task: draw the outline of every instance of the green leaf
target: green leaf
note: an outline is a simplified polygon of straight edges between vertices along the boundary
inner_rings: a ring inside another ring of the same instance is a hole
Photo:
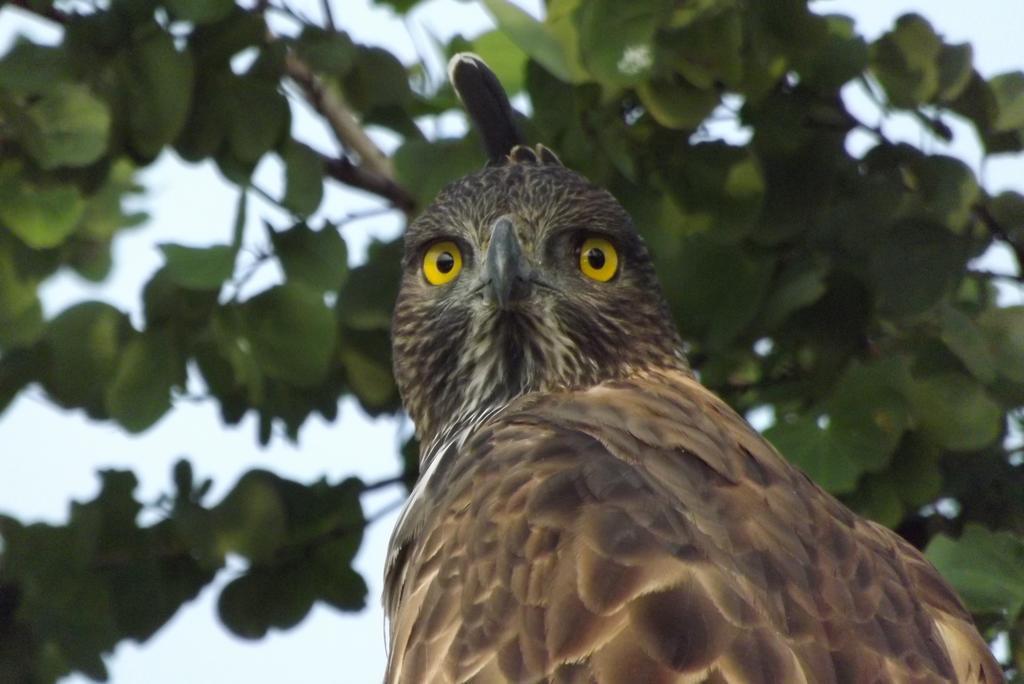
[[[116,370],[123,340],[129,325],[126,316],[112,306],[99,302],[85,302],[68,308],[49,323],[42,339],[49,351],[50,360],[43,378],[43,386],[55,402],[67,408],[81,407],[94,417],[106,416],[105,390]]]
[[[869,473],[862,478],[855,492],[848,496],[844,497],[843,501],[860,514],[880,524],[893,528],[897,526],[903,518],[904,506],[895,483],[887,473]]]
[[[290,113],[287,102],[277,89],[275,84],[253,77],[248,77],[235,80],[230,90],[232,95],[227,133],[229,148],[236,159],[244,164],[253,165],[267,152],[276,146],[289,129]]]
[[[216,245],[208,247],[193,247],[168,243],[158,245],[165,258],[165,270],[171,281],[183,288],[199,290],[207,290],[218,289],[224,281],[232,276],[237,249],[227,245]]]
[[[659,149],[658,154],[662,156],[660,170],[665,189],[681,212],[681,224],[689,232],[706,232],[709,238],[723,242],[733,242],[746,235],[755,227],[764,200],[765,182],[761,167],[749,150],[719,142],[697,144],[688,149],[685,155],[676,154],[670,149]]]
[[[769,294],[761,313],[764,329],[771,330],[782,324],[791,314],[812,304],[820,299],[826,292],[826,278],[829,273],[829,265],[822,259],[809,258],[796,260],[785,265],[769,288]]]
[[[909,221],[898,224],[875,246],[870,258],[869,273],[874,285],[880,309],[893,316],[902,316],[919,313],[933,305],[949,290],[968,259],[967,245],[951,232],[931,223]]]
[[[581,83],[591,80],[579,57],[579,33],[575,17],[576,10],[584,0],[550,0],[546,5],[544,23],[547,33],[555,39],[559,46],[561,54],[564,59],[565,79],[560,76],[559,69],[563,68],[563,61],[556,64],[549,64],[536,54],[526,51],[531,60],[542,66],[554,79],[564,83]],[[555,59],[559,59],[556,52]]]
[[[231,123],[231,117],[234,110],[233,90],[236,86],[238,77],[231,73],[208,71],[200,69],[197,75],[197,83],[195,89],[195,102],[201,104],[192,108],[183,130],[174,143],[176,151],[187,161],[198,161],[217,154],[226,140]]]
[[[39,187],[20,179],[12,180],[0,180],[0,222],[25,244],[33,249],[43,249],[59,246],[74,232],[85,209],[85,204],[76,188],[69,185],[56,185],[48,187]]]
[[[805,78],[809,84],[828,90],[835,90],[861,74],[867,66],[869,58],[869,51],[863,37],[857,33],[855,21],[850,17],[838,15],[825,15],[825,41],[821,51],[805,65],[800,66],[801,81]]]
[[[983,143],[988,144],[987,138],[992,135],[992,125],[996,117],[998,108],[995,96],[987,80],[976,71],[972,70],[971,77],[964,89],[957,98],[949,104],[950,110],[969,120],[974,126]]]
[[[482,4],[491,14],[500,30],[527,55],[541,65],[559,80],[569,83],[577,81],[561,44],[548,27],[535,19],[526,12],[508,0],[482,0]]]
[[[306,25],[295,42],[295,48],[300,58],[316,72],[337,77],[344,76],[354,63],[357,53],[356,47],[347,33],[340,31],[327,31],[318,27]]]
[[[967,315],[951,306],[947,306],[942,309],[940,323],[941,327],[940,338],[943,342],[964,364],[974,377],[986,384],[991,383],[996,378],[996,367],[993,355],[981,330]]]
[[[360,330],[344,328],[340,348],[340,359],[344,367],[348,385],[365,410],[374,415],[382,411],[396,409],[398,396],[392,372],[392,364],[386,331],[382,329]]]
[[[0,241],[0,351],[5,347],[28,345],[40,335],[43,329],[42,307],[36,291],[37,283],[19,273],[13,246]],[[0,408],[4,403],[0,399]]]
[[[349,478],[333,485],[321,479],[307,487],[287,480],[281,491],[288,508],[289,516],[289,544],[292,548],[303,547],[312,542],[320,547],[315,552],[316,560],[323,564],[346,566],[352,562],[359,548],[366,522],[359,497],[364,488],[362,482],[356,478]],[[330,535],[330,540],[323,539],[325,535]]]
[[[881,471],[888,465],[908,426],[907,403],[901,393],[906,375],[902,360],[894,357],[869,364],[851,363],[838,381],[830,397],[817,408],[799,416],[783,418],[764,433],[787,458],[799,466],[821,485],[834,493],[854,492],[861,474]],[[892,513],[893,507],[879,508],[880,499],[874,503],[864,500],[865,511],[870,507],[880,518]]]
[[[647,0],[643,2],[620,2],[616,0],[590,0],[581,4],[576,14],[577,25],[579,29],[579,47],[581,59],[591,73],[603,84],[611,86],[630,86],[641,82],[649,76],[654,65],[655,57],[654,37],[658,26],[671,11],[673,3],[669,0]]]
[[[989,80],[988,84],[996,99],[997,112],[993,125],[993,130],[999,132],[1024,129],[1024,72],[1017,71],[996,76]]]
[[[94,162],[106,153],[111,119],[106,105],[92,94],[86,86],[69,85],[45,95],[25,111],[25,116],[27,124],[22,134],[23,141],[28,151],[43,169],[52,169],[64,166],[84,166]]]
[[[282,204],[299,216],[309,216],[317,210],[323,197],[323,181],[324,165],[320,155],[308,145],[292,140],[284,148],[281,154],[285,167],[286,180],[285,193]]]
[[[270,560],[287,539],[287,511],[281,489],[286,481],[274,474],[263,470],[251,470],[243,475],[235,486],[213,510],[212,524],[219,549],[222,553],[237,553],[254,563]]]
[[[43,94],[70,87],[68,83],[71,79],[71,71],[68,51],[61,48],[39,45],[19,37],[14,46],[0,61],[0,89],[20,94],[35,95]]]
[[[755,316],[765,295],[772,270],[771,260],[759,258],[739,249],[719,244],[703,236],[694,236],[677,243],[678,254],[655,248],[654,253],[659,256],[658,263],[664,265],[660,272],[676,274],[669,280],[662,281],[675,307],[677,318],[688,334],[702,337],[711,349],[723,349],[739,335]]]
[[[8,407],[20,391],[24,389],[28,384],[38,379],[44,371],[47,361],[45,352],[38,346],[20,347],[0,353],[0,415]],[[2,528],[0,528],[0,538],[2,538]]]
[[[973,48],[967,43],[954,45],[943,45],[938,59],[939,77],[939,89],[938,98],[945,102],[951,102],[961,95],[970,83],[973,71],[972,63],[973,59]]]
[[[210,318],[217,306],[218,289],[194,290],[183,288],[174,282],[167,272],[166,268],[160,268],[143,287],[142,297],[147,328],[167,326],[188,334],[204,328],[209,324]]]
[[[907,394],[915,421],[925,435],[947,449],[956,451],[978,450],[991,444],[1000,434],[1003,423],[1003,412],[999,405],[989,396],[981,385],[965,374],[953,372],[947,372],[913,379],[908,383]]]
[[[874,472],[881,470],[888,464],[909,423],[907,403],[902,395],[904,368],[900,360],[891,358],[870,364],[852,363],[840,378],[825,405],[828,418],[827,430],[833,442],[841,447],[864,470]]]
[[[128,128],[133,148],[143,157],[152,158],[179,135],[187,121],[192,100],[194,66],[190,53],[179,51],[175,46],[173,38],[163,31],[141,29],[138,39],[124,57],[125,63],[122,78],[128,104]]]
[[[460,139],[443,139],[435,141],[408,139],[395,153],[393,157],[397,179],[400,185],[414,192],[418,206],[425,207],[432,203],[441,188],[453,179],[482,168],[483,157],[478,139],[472,134]]]
[[[379,108],[405,107],[412,95],[405,67],[394,55],[384,49],[376,47],[358,46],[355,63],[342,80],[342,88],[348,100],[356,110],[366,113]]]
[[[234,8],[234,0],[164,0],[164,4],[176,18],[186,21],[190,21],[199,24],[216,22],[226,18]]]
[[[138,226],[149,218],[147,214],[138,211],[125,213],[124,201],[138,194],[142,188],[136,183],[135,176],[136,167],[126,158],[120,158],[109,166],[105,180],[99,188],[87,197],[87,203],[78,227],[79,235],[91,241],[108,243],[121,229]]]
[[[273,627],[286,629],[301,621],[316,600],[323,600],[344,610],[358,610],[365,606],[366,586],[350,565],[361,543],[365,521],[359,500],[362,484],[351,478],[335,486],[322,481],[307,487],[264,471],[253,471],[246,474],[218,510],[215,518],[222,535],[226,533],[234,540],[230,545],[252,561],[249,572],[228,585],[219,597],[218,608],[221,618],[232,631],[246,638],[259,638]]]
[[[303,620],[312,607],[316,597],[314,590],[301,568],[266,568],[258,567],[231,581],[222,591],[218,601],[218,614],[222,622],[235,634],[243,638],[254,639],[263,638],[271,627],[286,629],[293,627]]]
[[[402,244],[400,239],[385,243],[374,242],[370,248],[370,258],[363,265],[352,269],[338,297],[337,306],[339,320],[346,326],[354,330],[372,330],[387,331],[390,326],[391,314],[401,273]]]
[[[979,316],[978,324],[987,340],[989,349],[994,360],[996,372],[1014,382],[1024,383],[1024,306],[987,309]]]
[[[300,387],[316,385],[323,380],[335,350],[336,331],[333,313],[325,304],[321,293],[299,282],[290,282],[286,285],[274,287],[245,302],[241,308],[243,331],[257,363],[266,375]]]
[[[981,191],[973,171],[961,160],[942,155],[930,155],[917,158],[905,167],[905,181],[915,189],[914,202],[905,210],[915,216],[929,219],[944,226],[957,233],[965,232],[973,216],[974,206],[981,196]]]
[[[942,42],[928,21],[918,14],[906,14],[897,19],[895,28],[878,39],[870,48],[871,67],[885,89],[890,101],[898,107],[911,107],[930,101],[939,90],[939,62],[942,50]]]
[[[658,49],[668,64],[693,86],[715,96],[718,83],[734,87],[740,84],[743,69],[742,60],[743,24],[741,13],[735,8],[709,14],[687,25],[681,29],[662,35],[658,41]]]
[[[362,576],[350,567],[340,568],[330,568],[320,573],[322,600],[338,610],[350,612],[363,610],[366,606],[366,599],[368,592],[368,587]]]
[[[34,298],[25,305],[17,304],[12,305],[12,300],[24,298],[28,290],[16,291],[12,289],[6,292],[0,292],[0,349],[7,347],[18,347],[30,344],[38,338],[44,329],[42,306],[38,298]],[[0,276],[0,287],[5,287],[4,278]],[[30,291],[35,296],[35,288]]]
[[[827,422],[814,415],[799,417],[793,420],[781,420],[764,432],[764,436],[791,462],[799,467],[821,486],[832,493],[852,492],[856,486],[861,469],[857,463],[857,455],[845,445],[834,440],[827,428]]]
[[[647,110],[658,123],[667,128],[676,129],[696,129],[720,102],[717,92],[698,88],[683,80],[676,79],[672,81],[658,80],[642,82],[636,85],[636,93]]]
[[[320,231],[313,231],[304,223],[300,223],[285,231],[279,232],[271,232],[271,237],[277,257],[280,261],[289,282],[298,281],[320,291],[336,291],[345,279],[348,271],[346,246],[337,229],[332,224],[326,224]]]
[[[197,63],[201,66],[196,72],[197,80],[201,82],[215,71],[222,76],[233,57],[250,47],[258,47],[264,44],[267,34],[267,25],[266,18],[263,14],[246,10],[237,5],[224,20],[215,23],[196,26],[189,37],[189,47]],[[194,101],[204,103],[208,101],[198,97]]]
[[[1004,191],[990,200],[988,208],[994,218],[1013,240],[1024,240],[1024,195],[1014,191]]]
[[[1009,623],[1015,622],[1024,605],[1024,539],[1009,532],[992,532],[976,524],[968,524],[958,540],[941,534],[933,538],[926,550],[927,557],[965,600],[971,610],[977,613],[1005,615]]]
[[[213,344],[197,349],[197,357],[204,379],[225,405],[234,405],[240,412],[233,422],[241,420],[241,414],[252,404],[262,403],[265,398],[267,380],[254,355],[252,345],[248,339],[239,307],[219,307],[213,312],[211,328],[213,335]]]
[[[177,385],[182,386],[185,380],[184,360],[180,355],[173,340],[166,332],[148,332],[131,339],[125,347],[112,380],[106,391],[106,404],[109,415],[130,432],[137,433],[146,430],[158,421],[171,407],[171,388]]]
[[[905,437],[893,459],[891,476],[896,484],[900,496],[908,509],[916,509],[934,501],[942,494],[943,476],[940,466],[941,449],[935,445],[912,433]]]

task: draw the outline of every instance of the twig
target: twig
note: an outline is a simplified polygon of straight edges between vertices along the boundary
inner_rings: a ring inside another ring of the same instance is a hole
[[[255,183],[251,183],[249,186],[258,196],[271,205],[283,211],[288,213],[293,220],[300,220],[302,217],[283,204],[282,201],[274,197],[265,189]]]
[[[336,26],[331,5],[331,0],[322,0],[321,3],[324,19],[326,29],[332,32],[336,31]]]
[[[1024,275],[1005,273],[1001,273],[979,270],[970,270],[966,272],[972,277],[986,279],[1002,279],[1015,281],[1019,283],[1024,283]]]
[[[857,77],[857,80],[867,95],[885,115],[889,114],[891,109],[890,105],[885,100],[881,94],[877,92],[872,81],[863,73]]]
[[[1005,242],[1013,252],[1017,260],[1018,266],[1018,270],[1024,270],[1024,244],[1016,241],[1012,239],[1006,230],[996,219],[985,205],[979,202],[972,205],[972,210],[974,214],[989,231],[994,237]]]
[[[361,165],[357,165],[345,157],[335,159],[325,158],[324,162],[327,175],[343,183],[383,197],[391,202],[399,209],[409,215],[415,207],[415,200],[409,192],[399,185],[389,176],[379,174]]]
[[[215,394],[207,393],[198,394],[186,392],[182,392],[174,395],[173,398],[177,401],[186,401],[192,403],[199,404],[211,401],[215,398]]]
[[[394,207],[388,206],[383,206],[379,207],[375,207],[361,211],[352,211],[339,218],[328,221],[336,226],[341,226],[353,222],[383,215],[389,213],[394,210]]]
[[[255,253],[255,259],[247,268],[245,272],[239,276],[228,281],[234,290],[233,295],[227,300],[230,302],[238,302],[244,288],[260,269],[264,265],[274,256],[273,252],[267,251],[260,251]]]
[[[913,116],[923,128],[936,137],[947,143],[951,142],[954,136],[951,128],[937,116],[933,118],[929,116],[919,109],[916,108],[910,111]]]
[[[404,479],[402,475],[399,475],[382,480],[365,484],[363,486],[361,493],[369,492],[404,483]]]
[[[269,2],[261,3],[262,6],[257,6],[256,12],[260,13],[265,10],[274,11],[293,20],[301,26],[317,26],[312,20],[297,10],[289,6],[285,3],[278,5]]]

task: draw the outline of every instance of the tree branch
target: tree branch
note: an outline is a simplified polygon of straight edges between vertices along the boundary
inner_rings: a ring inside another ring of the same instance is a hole
[[[326,86],[307,65],[293,52],[289,51],[285,59],[285,70],[288,76],[301,87],[309,103],[324,117],[341,145],[358,156],[360,166],[374,173],[393,179],[393,167],[391,161],[367,135],[341,95],[335,90]]]
[[[394,169],[391,161],[364,131],[356,117],[337,90],[329,87],[294,52],[288,51],[285,60],[285,72],[302,90],[307,101],[326,121],[344,150],[353,152],[358,157],[358,164],[346,156],[335,159],[325,159],[326,169],[329,176],[343,183],[383,197],[408,215],[415,209],[415,198],[394,180]]]
[[[415,207],[415,200],[409,192],[399,185],[390,177],[376,173],[362,166],[356,164],[346,157],[336,158],[330,158],[324,157],[326,174],[342,183],[384,197],[408,215]]]

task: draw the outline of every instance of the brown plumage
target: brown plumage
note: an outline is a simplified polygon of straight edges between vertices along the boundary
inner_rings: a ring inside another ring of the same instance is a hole
[[[1002,673],[958,598],[920,553],[889,530],[856,516],[787,462],[736,413],[692,378],[643,244],[615,199],[560,165],[550,151],[518,147],[505,160],[448,187],[406,234],[406,262],[393,330],[396,376],[423,445],[423,475],[393,535],[384,600],[390,624],[388,682],[732,682],[1001,682]],[[603,283],[581,274],[581,244],[595,234],[614,246],[620,260],[614,276]],[[433,286],[424,278],[423,257],[439,240],[457,244],[463,267],[450,282]]]

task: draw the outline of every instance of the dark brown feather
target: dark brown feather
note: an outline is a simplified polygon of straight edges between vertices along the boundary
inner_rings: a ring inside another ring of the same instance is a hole
[[[499,163],[523,141],[513,110],[506,94],[496,76],[480,58],[470,53],[459,53],[452,58],[448,66],[449,79],[480,134],[491,163]]]
[[[392,643],[388,682],[782,682],[1001,682],[1001,672],[955,594],[921,555],[889,530],[856,517],[789,464],[728,407],[682,371],[648,372],[588,389],[525,396],[479,428],[460,451],[464,455],[446,473],[423,526],[425,537],[410,551],[391,624]]]

